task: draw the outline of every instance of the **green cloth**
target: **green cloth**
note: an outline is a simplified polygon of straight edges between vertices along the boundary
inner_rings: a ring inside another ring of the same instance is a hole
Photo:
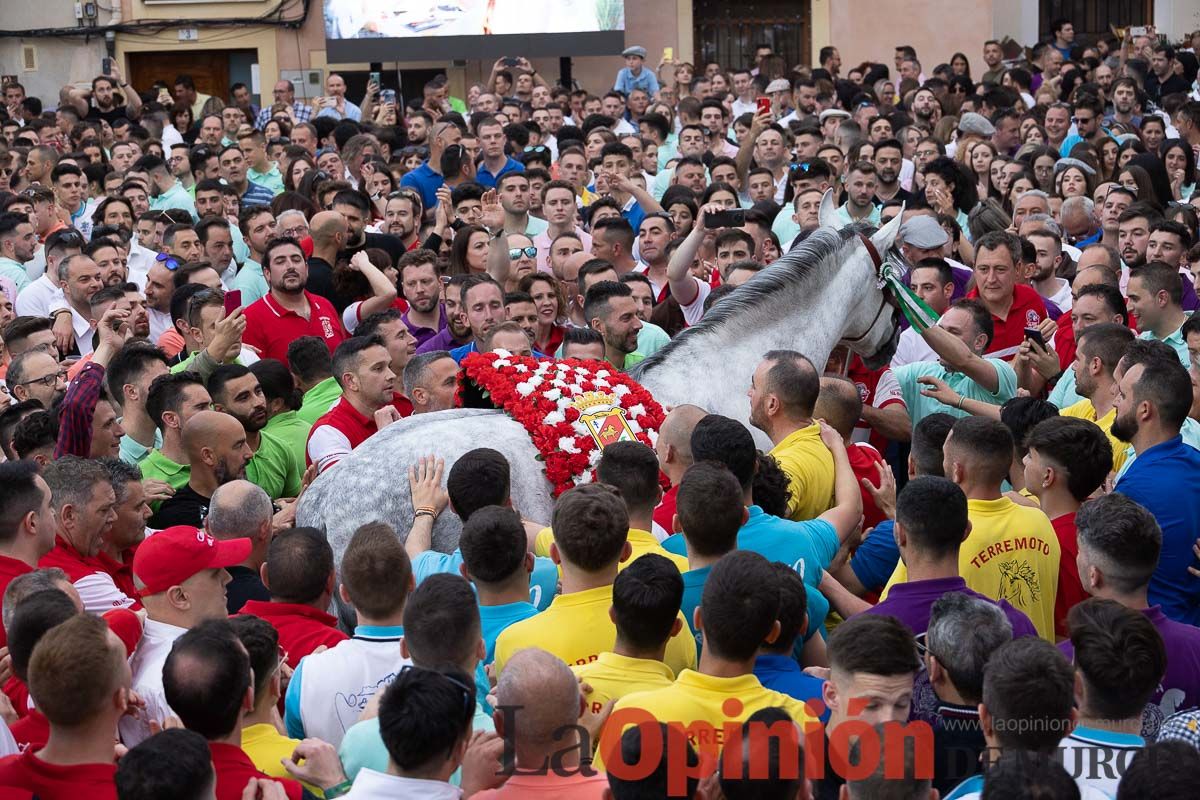
[[[172,187],[156,197],[150,199],[149,204],[150,210],[161,211],[174,208],[179,208],[187,210],[195,221],[198,217],[193,195],[189,193],[177,179]]]
[[[363,768],[367,768],[386,773],[389,762],[389,756],[380,736],[378,716],[354,724],[346,733],[339,749],[339,755],[346,776],[353,780]],[[494,732],[494,719],[477,703],[472,722],[472,730]],[[461,767],[452,774],[449,783],[458,787],[461,779]]]
[[[298,416],[299,411],[288,411],[279,414],[269,420],[263,431],[281,440],[288,446],[299,465],[305,464],[307,439],[312,425]]]
[[[989,392],[963,373],[948,371],[939,361],[924,361],[903,365],[893,371],[914,426],[930,414],[940,412],[956,417],[971,416],[968,412],[945,405],[921,392],[925,386],[917,381],[918,377],[931,376],[943,380],[957,393],[966,398],[999,405],[1014,397],[1017,391],[1017,377],[1011,366],[1007,363],[998,359],[989,358],[984,359],[995,368],[998,378],[998,390],[994,393]]]
[[[646,355],[636,351],[626,355],[622,369],[622,371],[627,371],[637,364],[646,359]]]
[[[261,265],[248,257],[234,279],[232,288],[242,291],[241,301],[243,309],[265,296],[269,293],[269,287],[265,279]]]
[[[119,453],[120,460],[131,465],[138,465],[151,453],[151,448],[147,448],[131,436],[127,434],[120,438]],[[162,444],[161,430],[155,429],[154,447],[161,448]]]
[[[315,385],[304,394],[301,408],[296,412],[298,417],[311,426],[332,407],[333,403],[342,396],[342,389],[334,377],[330,377]]]
[[[246,467],[246,479],[260,487],[274,500],[284,497],[295,498],[300,492],[304,470],[304,461],[297,462],[290,445],[284,440],[264,430],[260,431],[260,442],[257,450]]]
[[[164,481],[176,491],[182,489],[188,482],[190,478],[190,466],[179,464],[164,456],[159,448],[154,448],[139,464],[143,479],[154,479]],[[152,510],[157,511],[161,503],[157,502],[151,504]]]
[[[659,351],[670,342],[670,337],[660,326],[644,321],[638,335],[637,352],[647,357]]]
[[[251,168],[247,170],[247,178],[251,181],[269,188],[276,196],[284,191],[284,184],[282,176],[277,164],[272,163],[271,169],[265,173],[258,172]]]
[[[1159,339],[1153,335],[1152,331],[1146,330],[1139,334],[1139,338],[1145,340],[1155,340],[1167,345],[1174,350],[1185,368],[1190,368],[1191,364],[1191,358],[1188,350],[1186,341],[1182,333],[1182,325],[1181,327],[1163,339]]]
[[[0,257],[0,276],[9,279],[13,283],[16,290],[19,293],[25,289],[30,283],[27,272],[23,264],[7,257]],[[16,298],[15,296],[9,299],[15,304]]]

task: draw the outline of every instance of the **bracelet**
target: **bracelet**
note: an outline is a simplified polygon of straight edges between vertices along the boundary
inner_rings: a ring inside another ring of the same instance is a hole
[[[425,509],[421,509],[416,511],[414,515],[414,525],[416,520],[424,516],[428,516],[432,520],[437,516],[433,511]]]
[[[333,786],[323,789],[324,797],[328,800],[343,796],[349,792],[353,784],[352,780],[347,779]]]
[[[955,408],[962,411],[963,402],[964,404],[966,397],[960,394],[960,399],[956,405]]]
[[[437,514],[437,508],[430,506],[419,506],[415,509],[418,511],[423,511],[428,512],[432,514]]]

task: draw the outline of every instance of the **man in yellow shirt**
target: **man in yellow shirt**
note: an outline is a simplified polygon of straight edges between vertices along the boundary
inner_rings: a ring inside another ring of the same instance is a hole
[[[660,471],[657,457],[652,449],[639,442],[617,442],[605,448],[596,469],[596,481],[616,488],[625,504],[629,520],[627,538],[632,553],[617,569],[622,570],[646,553],[655,553],[669,559],[681,573],[688,570],[687,558],[665,551],[651,532],[654,511],[663,496],[658,476]],[[554,537],[551,529],[544,529],[537,534],[534,549],[535,555],[548,557]]]
[[[1100,323],[1092,326],[1083,331],[1077,345],[1075,359],[1072,365],[1075,377],[1075,391],[1085,399],[1061,409],[1061,416],[1080,418],[1094,423],[1101,428],[1109,439],[1113,451],[1112,472],[1119,472],[1125,460],[1128,444],[1112,435],[1111,428],[1116,416],[1114,388],[1115,384],[1114,371],[1135,336],[1127,326],[1114,323]]]
[[[770,453],[789,478],[792,495],[788,517],[798,521],[815,518],[833,505],[834,481],[835,470],[833,456],[821,440],[819,427],[811,417],[820,390],[819,373],[806,357],[796,351],[776,350],[767,353],[753,375],[749,394],[751,410],[749,422],[769,437],[774,446]]]
[[[610,616],[616,627],[616,639],[612,651],[600,653],[596,661],[572,667],[573,673],[592,690],[586,697],[593,713],[600,713],[604,705],[632,693],[671,686],[676,676],[663,662],[668,642],[683,630],[679,613],[684,587],[683,580],[673,563],[655,554],[647,554],[619,573],[613,585],[613,596]]]
[[[735,551],[720,559],[709,575],[695,621],[705,640],[698,670],[685,669],[671,686],[627,695],[618,701],[602,733],[596,762],[610,762],[608,770],[621,770],[620,739],[625,728],[645,722],[679,723],[687,729],[692,743],[703,758],[716,759],[725,743],[726,726],[738,726],[759,709],[781,707],[803,731],[816,722],[816,715],[795,698],[764,688],[752,670],[761,643],[774,641],[780,633],[778,575],[770,562],[751,551]]]
[[[272,720],[276,717],[275,708],[282,694],[280,672],[283,667],[278,641],[278,635],[272,624],[259,617],[251,615],[237,615],[230,618],[230,623],[249,655],[254,678],[254,709],[246,715],[242,735],[242,748],[258,770],[271,777],[280,778],[292,778],[283,765],[281,759],[290,759],[301,741],[281,734]],[[319,790],[305,783],[310,791],[319,794]]]
[[[945,476],[959,485],[968,498],[968,517],[972,527],[959,551],[959,572],[969,588],[996,600],[1005,600],[1029,617],[1041,637],[1052,642],[1054,638],[1054,613],[1061,555],[1060,543],[1048,518],[1040,509],[1019,505],[1003,494],[1001,488],[1011,466],[1014,443],[1008,428],[998,421],[981,417],[967,417],[957,421],[946,441],[944,452]],[[901,561],[888,583],[888,587],[908,580],[907,569]]]
[[[612,486],[592,482],[572,489],[558,498],[552,518],[553,540],[548,554],[562,569],[561,592],[546,609],[537,615],[510,625],[497,637],[495,651],[495,673],[501,675],[505,662],[517,651],[529,646],[544,649],[571,665],[581,665],[597,660],[601,653],[614,650],[617,629],[609,615],[619,563],[629,558],[632,548],[627,540],[630,521],[625,505]],[[695,639],[685,634],[673,636],[667,646],[664,661],[673,673],[695,666],[697,658]]]

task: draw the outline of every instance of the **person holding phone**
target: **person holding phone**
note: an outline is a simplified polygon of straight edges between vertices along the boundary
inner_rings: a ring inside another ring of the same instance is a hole
[[[68,100],[85,120],[102,120],[110,124],[119,118],[136,119],[142,105],[139,95],[125,80],[117,59],[109,59],[109,69],[106,73],[93,78],[90,91],[71,88],[68,92]]]
[[[325,82],[326,95],[314,100],[315,117],[332,117],[336,119],[347,119],[357,122],[362,119],[362,109],[346,98],[346,84],[344,78],[336,72],[331,72]],[[372,87],[368,86],[368,97]],[[374,91],[378,91],[377,84]]]

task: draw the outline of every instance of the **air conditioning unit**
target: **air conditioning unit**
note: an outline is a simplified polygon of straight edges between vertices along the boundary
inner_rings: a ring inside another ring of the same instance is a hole
[[[303,69],[301,70],[281,70],[279,80],[290,80],[295,87],[295,94],[298,99],[310,99],[321,96],[324,92],[323,85],[323,69]]]

